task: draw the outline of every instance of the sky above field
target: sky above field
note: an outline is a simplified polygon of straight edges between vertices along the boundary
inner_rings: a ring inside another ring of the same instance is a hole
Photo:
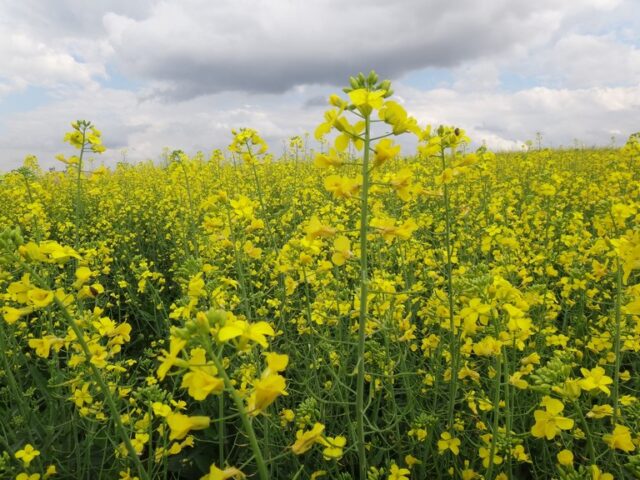
[[[328,95],[339,92],[351,74],[372,69],[393,80],[396,95],[421,124],[454,124],[465,129],[472,139],[498,150],[518,148],[541,132],[543,145],[557,146],[622,144],[632,132],[640,130],[640,3],[636,0],[495,0],[489,1],[383,0],[276,0],[111,0],[0,0],[0,170],[18,167],[26,154],[37,154],[43,166],[53,166],[55,153],[71,153],[61,139],[73,119],[91,119],[102,132],[108,151],[102,158],[107,165],[125,158],[131,162],[159,158],[164,146],[192,153],[227,147],[231,129],[245,126],[257,129],[268,140],[274,153],[280,153],[284,139],[312,131],[321,120]]]

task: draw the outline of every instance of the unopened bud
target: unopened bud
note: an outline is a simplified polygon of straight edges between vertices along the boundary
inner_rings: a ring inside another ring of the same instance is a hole
[[[333,106],[340,108],[344,105],[345,102],[337,95],[333,94],[329,96],[329,103]]]
[[[389,91],[391,87],[391,81],[389,80],[385,80],[380,84],[379,89],[381,89],[387,91]]]

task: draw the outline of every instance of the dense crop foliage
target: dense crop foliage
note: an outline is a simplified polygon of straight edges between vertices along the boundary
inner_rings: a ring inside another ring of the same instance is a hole
[[[332,145],[313,157],[304,154],[298,138],[292,142],[293,153],[275,161],[255,130],[234,131],[227,161],[219,150],[208,158],[173,152],[165,165],[122,163],[111,169],[87,167],[88,157],[103,151],[101,134],[89,122],[76,122],[65,139],[79,154],[62,158],[66,171],[43,173],[31,156],[21,168],[0,177],[0,386],[0,477],[26,480],[49,478],[201,478],[348,479],[497,478],[620,479],[640,476],[640,356],[640,140],[633,136],[622,150],[523,151],[495,155],[482,148],[471,153],[464,132],[454,127],[420,128],[393,99],[389,84],[372,75],[353,78],[344,98],[334,96],[316,135]],[[419,141],[416,155],[401,157],[393,135],[415,134]]]

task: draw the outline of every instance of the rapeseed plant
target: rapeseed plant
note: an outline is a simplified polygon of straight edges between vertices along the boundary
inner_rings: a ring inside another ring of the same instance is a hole
[[[0,426],[0,477],[24,480],[97,477],[131,479],[327,478],[356,479],[463,478],[617,479],[636,477],[640,471],[640,411],[637,356],[640,349],[640,135],[634,134],[622,149],[508,152],[495,155],[482,147],[472,152],[465,131],[453,126],[419,126],[393,94],[390,83],[372,74],[353,77],[343,96],[333,95],[314,136],[323,140],[321,150],[310,156],[306,137],[290,138],[284,158],[274,159],[264,139],[253,129],[234,130],[228,150],[189,156],[178,150],[167,152],[167,163],[91,168],[88,156],[104,151],[101,134],[89,121],[74,122],[65,140],[78,154],[61,157],[65,170],[44,173],[31,155],[20,169],[1,175],[0,181],[0,319]],[[417,152],[402,152],[395,135],[416,135]]]

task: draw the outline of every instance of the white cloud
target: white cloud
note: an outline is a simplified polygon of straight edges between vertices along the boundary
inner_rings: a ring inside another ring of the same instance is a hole
[[[322,107],[306,108],[302,99],[274,104],[271,96],[254,96],[251,105],[241,105],[246,98],[240,94],[209,95],[176,104],[172,104],[156,99],[140,100],[139,96],[127,90],[103,89],[88,89],[70,92],[51,103],[31,111],[14,114],[11,119],[0,124],[0,152],[4,152],[0,160],[0,170],[17,167],[27,153],[39,156],[42,166],[56,166],[55,154],[68,152],[72,149],[61,141],[72,119],[90,119],[102,132],[107,151],[103,156],[96,156],[96,161],[111,164],[121,159],[123,149],[132,161],[157,159],[163,148],[182,149],[192,154],[199,150],[207,152],[215,148],[225,149],[231,139],[230,131],[234,128],[249,127],[257,129],[271,145],[274,153],[279,154],[282,139],[311,130],[322,117]]]
[[[319,87],[308,87],[297,93],[291,93],[285,102],[281,96],[259,95],[251,97],[251,105],[245,105],[247,98],[241,94],[216,94],[174,104],[155,99],[142,101],[132,92],[110,89],[84,90],[32,111],[14,115],[10,122],[1,123],[0,149],[3,153],[0,169],[16,167],[27,152],[37,154],[45,166],[55,165],[54,154],[71,151],[70,147],[61,141],[71,119],[82,118],[90,119],[102,130],[108,152],[96,161],[111,164],[121,159],[121,153],[125,148],[130,161],[157,159],[163,148],[182,149],[192,154],[198,150],[207,152],[215,148],[225,148],[230,143],[230,129],[247,126],[257,129],[268,141],[274,154],[280,154],[282,139],[312,131],[321,120],[324,107],[308,101],[321,96],[325,98],[332,90]],[[640,84],[632,87],[597,87],[573,90],[536,87],[511,93],[460,91],[450,89],[418,90],[398,83],[395,88],[410,113],[416,116],[422,124],[452,124],[464,128],[476,144],[485,142],[490,148],[501,150],[517,148],[528,139],[534,139],[537,131],[542,131],[544,145],[571,146],[575,138],[585,145],[603,145],[609,143],[611,135],[615,135],[619,143],[637,128],[637,120],[640,116]],[[413,149],[411,141],[403,140],[403,144]]]
[[[21,90],[29,86],[35,86],[54,87],[62,85],[75,84],[86,86],[92,83],[95,76],[104,75],[104,66],[99,64],[88,64],[77,61],[72,55],[65,51],[51,47],[43,42],[37,41],[23,33],[5,31],[0,31],[0,62],[2,69],[0,76],[4,88],[0,87],[0,95],[4,89],[5,94],[15,90]]]
[[[640,49],[633,45],[620,43],[611,35],[602,36],[578,34],[568,34],[558,40],[545,59],[540,63],[538,68],[549,76],[557,78],[562,84],[578,88],[594,86],[615,85],[632,85],[637,82],[640,77]]]
[[[546,145],[557,146],[570,146],[575,139],[586,145],[604,145],[609,143],[611,135],[616,135],[619,143],[640,127],[636,122],[640,115],[640,83],[631,87],[597,87],[573,90],[538,87],[522,90],[512,93],[488,92],[480,93],[438,89],[426,92],[413,89],[397,89],[406,97],[412,99],[406,107],[422,122],[434,124],[452,124],[464,127],[475,142],[486,141],[491,148],[503,149],[534,138],[537,131],[542,131]]]
[[[407,79],[407,73],[436,69],[445,78],[432,83],[419,74],[414,75],[413,88],[396,81],[396,90],[408,109],[429,123],[453,123],[467,129],[472,137],[495,148],[510,148],[542,131],[547,144],[571,145],[575,137],[587,144],[607,144],[612,133],[621,141],[638,128],[640,61],[640,4],[634,0],[594,0],[515,2],[506,0],[445,2],[438,0],[365,1],[241,0],[94,0],[57,0],[54,7],[48,0],[0,1],[0,169],[16,167],[26,153],[37,153],[48,166],[56,152],[70,151],[60,140],[70,121],[80,118],[92,119],[103,131],[108,146],[114,147],[105,157],[109,163],[120,159],[119,149],[127,148],[131,159],[156,158],[164,146],[192,151],[227,146],[231,127],[249,126],[260,130],[278,153],[283,138],[311,130],[321,120],[325,96],[338,90],[351,74],[375,68],[385,77]],[[15,104],[30,92],[29,87],[39,87],[43,103],[25,101],[24,109]],[[119,90],[107,78],[113,73],[118,74]]]

